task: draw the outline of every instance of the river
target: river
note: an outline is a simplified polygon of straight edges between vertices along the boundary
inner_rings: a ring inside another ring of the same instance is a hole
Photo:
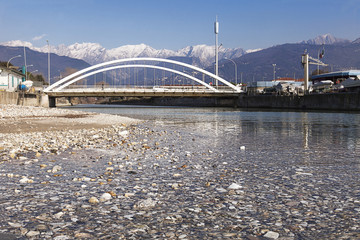
[[[247,151],[251,151],[256,157],[266,160],[272,159],[276,162],[280,161],[295,165],[300,164],[339,166],[350,165],[359,170],[360,162],[360,114],[356,113],[332,112],[273,111],[263,110],[249,110],[225,108],[205,108],[171,107],[126,106],[118,105],[79,105],[70,108],[77,110],[121,115],[148,121],[152,127],[169,128],[188,132],[202,136],[207,147],[218,150],[223,154],[236,153],[238,149],[245,147]]]

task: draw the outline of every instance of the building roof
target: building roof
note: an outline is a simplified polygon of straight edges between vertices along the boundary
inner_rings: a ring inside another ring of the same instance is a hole
[[[360,75],[360,70],[349,70],[345,71],[341,71],[326,73],[312,76],[311,79],[312,80],[321,80],[337,78],[345,78],[354,77]]]
[[[0,66],[1,73],[2,72],[12,73],[14,75],[18,75],[19,77],[23,77],[26,75],[21,72],[14,69],[4,67]]]

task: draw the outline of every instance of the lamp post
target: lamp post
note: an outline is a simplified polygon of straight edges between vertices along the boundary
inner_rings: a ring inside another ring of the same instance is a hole
[[[25,80],[28,80],[26,79],[28,75],[27,76],[28,70],[27,72],[28,67],[33,67],[32,63],[31,65],[25,65]]]
[[[231,59],[227,58],[224,58],[234,63],[235,67],[235,82],[237,86],[237,65],[235,61]]]
[[[276,68],[276,64],[272,64],[273,68],[273,78],[274,82],[276,79],[275,78]]]
[[[9,64],[12,59],[17,58],[22,56],[20,55],[16,55],[18,56],[15,56],[9,59],[7,63],[7,69],[9,69]],[[10,81],[9,77],[10,73],[8,73],[8,90],[10,87]]]
[[[17,58],[22,56],[20,55],[16,55],[18,56],[15,56],[9,59],[7,63],[7,68],[9,68],[9,64],[12,59]]]
[[[32,71],[28,73],[28,77],[33,73],[38,72],[38,70],[33,70],[35,71]]]

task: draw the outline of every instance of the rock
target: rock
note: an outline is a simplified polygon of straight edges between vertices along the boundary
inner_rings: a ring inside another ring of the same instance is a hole
[[[104,193],[100,198],[100,202],[105,202],[112,199],[112,197],[110,193]]]
[[[63,212],[59,212],[53,215],[55,217],[53,218],[59,219],[63,217],[64,213]]]
[[[26,177],[21,177],[23,178],[19,180],[19,182],[24,184],[25,183],[33,183],[33,180]]]
[[[92,239],[93,237],[91,234],[87,233],[76,233],[75,236],[75,238],[86,239]]]
[[[145,210],[148,209],[155,207],[157,202],[153,200],[150,198],[149,198],[145,200],[141,200],[135,204],[134,208],[137,209]]]
[[[175,190],[179,188],[179,184],[177,183],[175,183],[170,186]]]
[[[69,236],[65,235],[60,235],[55,237],[54,236],[53,240],[66,240],[71,239]]]
[[[26,236],[30,238],[30,237],[34,237],[41,234],[40,233],[39,231],[32,231],[32,230],[28,232],[27,231]]]
[[[8,222],[8,223],[11,227],[18,228],[22,227],[22,225],[18,223],[16,223]]]
[[[47,226],[43,224],[40,224],[36,226],[36,229],[39,231],[47,231],[48,229],[48,227]]]
[[[263,234],[264,237],[272,239],[277,239],[279,237],[279,233],[271,231],[268,231],[264,236]]]
[[[125,193],[124,196],[127,198],[132,197],[136,194],[132,193]]]
[[[61,166],[57,165],[53,167],[51,172],[54,173],[55,173],[61,170],[63,168]]]
[[[243,187],[238,184],[234,183],[233,183],[227,188],[233,190],[237,190],[242,188]]]
[[[96,197],[92,197],[89,199],[89,203],[95,204],[99,203],[99,201]]]
[[[119,135],[124,138],[128,137],[129,133],[127,130],[125,130],[120,132],[119,131]]]

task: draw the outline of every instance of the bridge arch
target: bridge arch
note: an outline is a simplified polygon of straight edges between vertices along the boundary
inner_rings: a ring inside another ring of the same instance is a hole
[[[57,91],[59,91],[71,84],[81,80],[92,75],[106,71],[107,71],[124,68],[150,68],[168,71],[174,73],[178,74],[193,80],[203,85],[209,89],[215,91],[213,92],[218,92],[218,90],[206,83],[190,75],[176,70],[163,67],[159,66],[149,65],[139,64],[136,64],[132,65],[123,65],[110,67],[93,71],[84,75],[82,75],[67,82],[57,88]]]
[[[44,90],[45,92],[54,91],[60,91],[67,86],[75,82],[83,79],[89,76],[99,73],[111,70],[122,68],[136,67],[149,68],[159,69],[175,73],[184,76],[197,82],[203,85],[212,91],[216,92],[219,91],[208,84],[188,74],[170,68],[153,65],[137,64],[133,64],[121,65],[104,68],[103,67],[110,66],[116,64],[122,64],[128,62],[137,62],[141,61],[162,62],[169,63],[189,68],[202,73],[221,82],[231,88],[237,92],[241,91],[239,87],[233,85],[233,84],[218,76],[198,67],[192,66],[192,65],[177,61],[168,59],[154,58],[130,58],[126,59],[122,59],[110,61],[94,65],[74,73],[62,79],[51,85]]]

